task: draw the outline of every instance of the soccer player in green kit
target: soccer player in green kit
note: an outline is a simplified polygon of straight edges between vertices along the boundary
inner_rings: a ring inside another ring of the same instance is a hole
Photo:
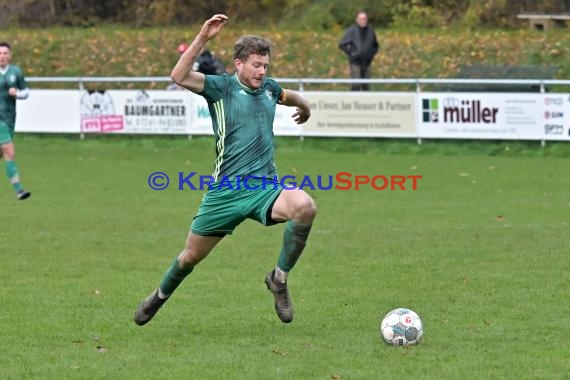
[[[211,251],[224,236],[231,233],[240,223],[249,218],[266,225],[286,222],[282,248],[275,268],[266,275],[265,282],[274,299],[275,311],[282,322],[289,323],[293,318],[293,307],[287,285],[288,274],[299,258],[305,246],[316,212],[316,207],[312,198],[300,189],[283,189],[276,180],[276,171],[274,162],[273,123],[277,103],[297,108],[292,117],[300,125],[310,118],[310,107],[308,101],[295,92],[283,89],[273,80],[266,77],[270,59],[271,45],[267,40],[257,36],[244,36],[234,44],[234,61],[236,75],[206,75],[191,70],[197,56],[208,41],[220,32],[229,19],[225,15],[217,14],[205,22],[198,34],[172,70],[171,77],[175,83],[204,97],[208,102],[215,134],[217,155],[213,175],[215,182],[206,193],[191,226],[185,248],[166,271],[158,288],[143,301],[135,313],[135,321],[139,326],[149,322],[178,286]]]
[[[29,198],[31,193],[23,189],[21,184],[19,175],[15,160],[15,147],[13,142],[16,116],[16,99],[26,99],[29,93],[24,76],[20,68],[17,66],[9,64],[11,59],[11,47],[9,43],[5,42],[0,42],[0,158],[4,157],[7,176],[15,191],[18,199],[23,200]]]

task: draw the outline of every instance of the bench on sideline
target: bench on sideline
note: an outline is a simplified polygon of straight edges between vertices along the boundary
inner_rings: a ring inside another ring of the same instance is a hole
[[[565,27],[570,19],[570,14],[519,14],[516,18],[524,19],[528,19],[530,29],[537,30],[546,30],[558,27]]]

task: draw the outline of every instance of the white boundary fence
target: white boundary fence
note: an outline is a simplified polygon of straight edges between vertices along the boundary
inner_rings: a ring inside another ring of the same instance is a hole
[[[301,91],[311,104],[312,116],[309,122],[300,127],[291,120],[292,108],[277,106],[274,129],[276,135],[296,136],[405,138],[426,139],[479,139],[516,140],[557,141],[570,141],[570,93],[550,93],[545,90],[550,86],[570,86],[570,80],[427,79],[371,79],[357,81],[374,85],[404,85],[409,91],[315,91],[305,90],[311,85],[347,85],[356,82],[350,79],[294,78],[275,78],[284,87]],[[84,137],[89,133],[206,135],[213,134],[207,103],[203,98],[187,91],[147,90],[135,89],[130,90],[114,89],[117,83],[164,83],[165,88],[171,81],[166,77],[29,77],[31,92],[27,101],[18,101],[16,131],[34,133],[76,133]],[[78,89],[41,89],[33,83],[75,83]],[[457,92],[452,89],[492,85],[501,92]],[[538,88],[538,92],[515,92],[518,87]],[[110,86],[100,90],[102,84]]]

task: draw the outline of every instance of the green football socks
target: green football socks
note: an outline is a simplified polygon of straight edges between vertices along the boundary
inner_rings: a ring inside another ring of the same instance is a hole
[[[287,222],[284,234],[283,243],[278,262],[278,268],[285,272],[289,272],[294,267],[302,252],[306,244],[308,236],[312,226],[293,221]]]
[[[15,161],[10,161],[6,160],[5,162],[6,172],[8,178],[13,187],[16,192],[22,190],[22,185],[21,185],[17,167]]]
[[[180,268],[178,261],[178,257],[176,257],[167,271],[163,277],[160,286],[160,292],[166,296],[170,296],[174,291],[189,274],[193,271],[194,267],[184,268]]]
[[[300,256],[306,244],[309,233],[311,229],[311,225],[305,225],[301,223],[293,221],[289,221],[286,225],[284,236],[282,249],[278,261],[278,268],[285,272],[289,272],[293,268]],[[170,296],[188,275],[193,271],[194,267],[181,268],[176,257],[167,271],[161,281],[159,289],[159,295]]]

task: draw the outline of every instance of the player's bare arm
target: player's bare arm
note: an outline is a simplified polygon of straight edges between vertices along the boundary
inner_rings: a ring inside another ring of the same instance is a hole
[[[216,36],[221,30],[229,19],[226,15],[220,14],[216,14],[204,23],[199,33],[192,42],[189,47],[182,55],[173,69],[171,73],[171,79],[177,84],[191,91],[198,93],[202,92],[204,89],[205,78],[204,74],[191,70],[196,59],[208,41]]]
[[[285,92],[284,98],[281,102],[282,105],[297,107],[296,112],[292,116],[294,120],[297,124],[303,124],[309,119],[311,114],[309,101],[303,97],[298,93],[294,91],[290,90],[284,90]]]

